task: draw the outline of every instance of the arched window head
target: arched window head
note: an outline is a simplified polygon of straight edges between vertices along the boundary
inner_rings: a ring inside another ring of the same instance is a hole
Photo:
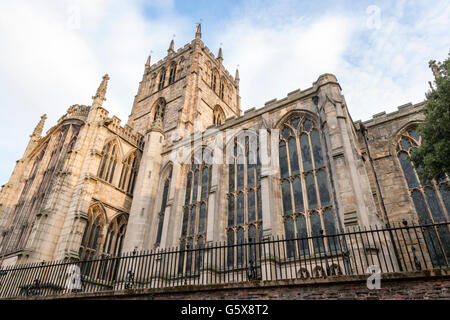
[[[86,224],[80,248],[79,255],[81,260],[91,259],[98,255],[102,253],[101,249],[101,245],[103,241],[103,231],[105,223],[105,215],[103,209],[99,205],[95,205],[89,209],[88,216],[88,220]]]
[[[156,105],[153,120],[155,120],[159,115],[161,118],[161,120],[165,120],[164,119],[166,104],[165,100],[162,98],[160,99],[159,99]]]
[[[117,162],[118,146],[115,140],[112,140],[105,145],[102,152],[102,158],[99,169],[98,177],[110,183],[112,183]]]
[[[158,87],[158,90],[162,90],[164,88],[166,72],[166,69],[163,67],[160,72]]]
[[[176,77],[177,65],[175,62],[173,62],[170,67],[169,78],[169,85],[175,82]]]
[[[137,156],[137,151],[133,151],[124,161],[120,179],[119,184],[119,188],[125,191],[130,194],[133,194],[135,182],[137,177],[139,160]]]
[[[416,212],[418,220],[420,224],[431,224],[449,221],[450,209],[450,192],[448,188],[450,183],[448,177],[439,181],[427,181],[420,179],[416,169],[409,158],[415,147],[421,145],[422,140],[417,131],[417,125],[412,125],[403,130],[397,138],[396,150],[398,159],[409,191],[410,196]],[[450,234],[448,226],[444,225],[436,228],[437,230],[429,228],[424,231],[425,241],[434,267],[446,265],[445,258],[442,254],[443,251],[447,257],[450,257]],[[442,251],[434,249],[442,247]]]
[[[105,240],[103,249],[103,253],[107,254],[111,256],[118,256],[121,252],[122,247],[127,225],[127,218],[125,214],[121,214],[116,217],[110,222]]]
[[[225,115],[221,107],[217,105],[214,109],[213,112],[213,121],[214,125],[219,126],[225,121]]]
[[[325,162],[323,143],[315,120],[307,115],[296,115],[288,119],[280,128],[279,153],[280,177],[285,234],[287,239],[302,238],[314,236],[321,230],[326,235],[335,235],[335,212],[332,205],[331,190],[328,171]],[[319,253],[325,250],[332,251],[337,249],[328,243],[314,243],[304,240],[287,242],[287,253],[289,257]]]

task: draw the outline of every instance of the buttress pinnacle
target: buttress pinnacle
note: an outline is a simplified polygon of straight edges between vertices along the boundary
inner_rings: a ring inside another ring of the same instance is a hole
[[[106,98],[105,99],[106,94],[108,81],[110,78],[108,74],[105,74],[102,79],[103,79],[100,85],[97,90],[96,95],[92,97],[94,100],[93,106],[101,106],[104,100],[105,102]]]
[[[43,115],[42,115],[40,120],[34,130],[31,136],[30,137],[38,138],[41,137],[45,122],[46,118],[47,120],[47,115],[45,114]]]

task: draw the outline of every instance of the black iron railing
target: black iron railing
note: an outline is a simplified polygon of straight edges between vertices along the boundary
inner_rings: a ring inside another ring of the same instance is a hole
[[[0,270],[0,298],[34,296],[59,295],[77,292],[85,293],[112,290],[126,290],[146,288],[162,288],[192,285],[206,285],[255,281],[267,281],[293,279],[303,279],[349,275],[367,275],[377,270],[382,273],[419,270],[449,267],[450,247],[449,222],[424,225],[409,224],[405,222],[386,228],[375,227],[366,229],[354,228],[347,229],[345,233],[304,238],[286,239],[278,237],[259,242],[248,242],[231,245],[224,243],[208,244],[200,248],[170,248],[139,252],[126,253],[116,257],[105,257],[84,261],[60,261],[33,263],[6,267]]]

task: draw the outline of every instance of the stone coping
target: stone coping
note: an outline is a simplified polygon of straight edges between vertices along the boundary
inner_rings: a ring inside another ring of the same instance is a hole
[[[174,293],[182,293],[193,292],[191,293],[225,290],[243,289],[264,288],[297,287],[316,285],[359,283],[367,282],[368,275],[353,275],[351,276],[333,276],[310,279],[294,279],[263,281],[258,280],[239,283],[214,284],[206,285],[187,285],[167,288],[149,289],[137,289],[114,291],[114,290],[98,292],[82,293],[77,293],[39,297],[28,297],[12,298],[9,300],[43,300],[66,299],[94,299],[123,298],[141,296],[149,296],[164,295]],[[441,278],[450,279],[450,267],[443,269],[431,269],[420,271],[397,272],[381,274],[381,281],[403,281],[418,280],[422,279],[427,280],[435,280]]]

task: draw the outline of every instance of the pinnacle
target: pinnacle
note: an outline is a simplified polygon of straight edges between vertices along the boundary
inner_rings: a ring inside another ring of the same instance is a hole
[[[40,137],[42,133],[44,126],[46,118],[47,120],[47,115],[45,114],[43,114],[40,119],[40,120],[34,130],[32,134],[32,137]]]
[[[195,38],[198,39],[202,38],[201,37],[201,23],[198,23],[197,27],[196,32]]]
[[[168,48],[168,53],[173,53],[174,51],[174,40],[172,39],[170,43],[169,50]]]
[[[102,79],[103,79],[97,90],[96,94],[92,97],[94,100],[93,106],[101,106],[104,100],[105,102],[106,98],[105,97],[106,93],[108,80],[110,80],[110,78],[108,74],[105,74]]]

